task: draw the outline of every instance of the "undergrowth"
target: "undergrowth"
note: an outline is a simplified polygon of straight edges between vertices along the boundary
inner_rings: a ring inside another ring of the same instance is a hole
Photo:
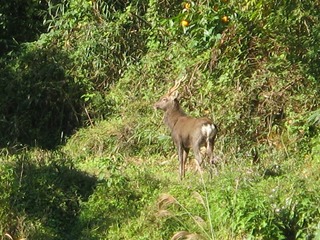
[[[42,34],[37,41],[23,44],[18,50],[0,58],[1,71],[0,86],[1,124],[0,179],[0,239],[252,239],[316,239],[320,237],[319,186],[320,175],[319,98],[319,4],[314,1],[276,1],[272,3],[264,0],[226,1],[101,1],[49,1],[45,22],[49,33]],[[187,165],[186,179],[179,181],[177,156],[168,130],[163,126],[161,113],[154,111],[153,105],[180,77],[185,77],[179,90],[182,107],[190,116],[208,116],[218,125],[219,131],[214,153],[217,161],[212,179],[206,170],[198,171],[191,155]]]

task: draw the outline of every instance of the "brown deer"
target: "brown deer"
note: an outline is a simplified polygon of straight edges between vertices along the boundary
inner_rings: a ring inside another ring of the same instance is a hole
[[[182,109],[178,100],[178,92],[177,90],[180,84],[181,80],[180,80],[169,90],[167,94],[162,97],[159,101],[154,104],[155,109],[160,109],[164,111],[164,122],[170,130],[172,138],[177,148],[180,167],[180,180],[185,176],[185,166],[190,147],[193,151],[199,167],[202,165],[202,159],[200,149],[202,147],[206,147],[207,156],[210,164],[214,163],[212,154],[215,140],[218,130],[215,124],[208,118],[196,118],[188,116],[186,114]]]

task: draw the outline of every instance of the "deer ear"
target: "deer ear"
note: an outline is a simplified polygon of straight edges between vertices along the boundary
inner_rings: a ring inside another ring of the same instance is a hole
[[[178,91],[175,91],[171,93],[171,98],[173,99],[177,99],[179,95]]]

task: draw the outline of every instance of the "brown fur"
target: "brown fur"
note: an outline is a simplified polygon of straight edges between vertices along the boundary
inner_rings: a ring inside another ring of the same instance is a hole
[[[200,150],[201,147],[206,147],[208,157],[210,162],[212,161],[212,153],[216,136],[217,134],[217,129],[210,119],[206,118],[194,118],[186,115],[184,111],[181,108],[179,102],[177,98],[177,91],[173,92],[170,92],[159,100],[154,106],[155,108],[163,110],[165,112],[164,117],[164,122],[168,127],[170,129],[172,138],[176,146],[177,147],[180,165],[180,178],[185,177],[185,166],[188,154],[190,149],[192,149],[194,153],[196,159],[199,165],[201,165],[202,161]],[[204,132],[204,126],[208,126],[208,131],[209,135]]]

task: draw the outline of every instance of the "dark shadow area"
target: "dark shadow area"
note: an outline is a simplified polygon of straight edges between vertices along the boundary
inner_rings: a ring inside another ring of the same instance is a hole
[[[269,167],[264,169],[263,175],[265,178],[274,177],[279,177],[283,175],[284,173],[284,172],[281,167],[280,165],[271,165],[273,166],[269,166]]]
[[[81,98],[84,92],[83,87],[80,82],[75,82],[73,78],[66,71],[72,64],[66,53],[53,48],[47,49],[43,47],[38,49],[36,44],[32,44],[21,48],[15,55],[6,57],[0,63],[0,147],[5,147],[20,144],[50,149],[54,148],[63,142],[65,137],[72,133],[75,129],[81,125],[81,113],[83,113],[83,101]]]
[[[47,31],[47,27],[43,23],[46,16],[47,15],[48,1],[44,0],[35,1],[33,0],[13,0],[9,1],[1,0],[0,5],[0,57],[6,53],[18,48],[20,43],[34,41],[38,38],[40,34]]]
[[[16,190],[12,192],[10,199],[11,211],[17,216],[24,216],[25,221],[32,223],[35,229],[28,227],[27,234],[32,239],[69,239],[71,229],[73,229],[81,210],[80,203],[88,200],[89,196],[93,193],[97,183],[96,178],[78,170],[73,167],[71,162],[61,154],[54,156],[49,156],[40,160],[31,158],[24,155],[15,164],[14,171],[16,176],[14,186],[16,186]],[[19,235],[19,224],[14,224],[8,231],[14,236]]]

